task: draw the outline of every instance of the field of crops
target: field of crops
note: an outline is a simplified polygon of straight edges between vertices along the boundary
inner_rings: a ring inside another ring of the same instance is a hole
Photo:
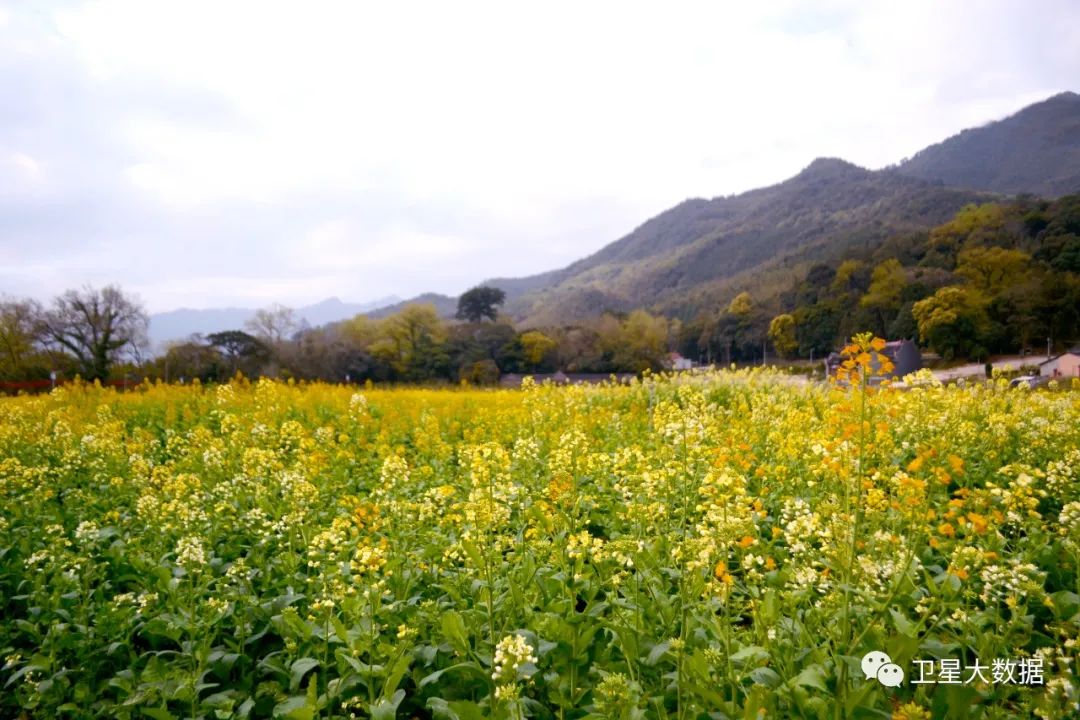
[[[1003,383],[944,389],[929,381],[909,390],[794,385],[765,372],[742,372],[643,380],[626,386],[423,390],[236,382],[216,387],[151,386],[135,392],[69,387],[41,396],[0,400],[0,717],[136,718],[793,718],[1070,717],[1079,711],[1075,668],[1080,605],[1080,390],[1011,390]],[[884,652],[909,675],[897,688],[865,676],[859,660],[874,649]],[[914,683],[918,661],[987,667],[975,678]],[[871,347],[854,351],[855,373],[870,366]],[[1005,677],[998,660],[1030,672]]]

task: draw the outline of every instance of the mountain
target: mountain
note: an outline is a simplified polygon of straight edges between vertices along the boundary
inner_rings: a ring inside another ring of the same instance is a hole
[[[891,170],[871,171],[835,158],[819,158],[793,178],[776,185],[728,197],[688,200],[648,221],[623,238],[561,270],[517,281],[528,290],[510,297],[506,310],[525,325],[559,325],[607,310],[619,312],[639,307],[685,317],[723,300],[745,277],[838,255],[855,246],[876,244],[895,234],[928,229],[947,220],[964,204],[989,200],[991,194],[947,188]]]
[[[165,342],[182,339],[196,333],[206,334],[233,329],[242,329],[255,312],[254,308],[214,308],[210,309],[181,309],[150,315],[149,337],[154,347],[158,347]],[[399,302],[400,298],[392,296],[365,303],[346,303],[335,297],[307,306],[294,309],[297,319],[306,322],[313,327],[350,318],[356,315]]]
[[[605,311],[624,312],[638,307],[686,318],[702,310],[711,311],[741,290],[773,292],[812,263],[837,261],[856,249],[870,249],[895,236],[926,231],[950,219],[963,205],[998,200],[1004,195],[1026,193],[1052,197],[1080,191],[1080,95],[1068,91],[1031,106],[1006,119],[962,132],[893,167],[872,171],[835,158],[818,158],[796,176],[778,184],[728,197],[689,199],[651,219],[627,235],[567,267],[522,278],[494,278],[484,282],[507,292],[506,312],[521,326],[562,326]],[[384,315],[410,302],[436,300],[443,315],[453,314],[453,297],[428,295],[380,311]]]
[[[437,293],[425,293],[407,300],[398,300],[393,303],[378,307],[365,313],[370,317],[380,319],[396,313],[409,304],[433,304],[440,317],[450,318],[455,315],[457,308],[457,298]]]
[[[900,173],[951,186],[1011,194],[1028,193],[1047,198],[1053,198],[1080,191],[1080,94],[1065,92],[1025,108],[1008,118],[962,132],[923,150],[899,165]]]

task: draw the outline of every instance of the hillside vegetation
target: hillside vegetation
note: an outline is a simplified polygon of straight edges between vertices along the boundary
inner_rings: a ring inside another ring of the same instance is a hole
[[[962,132],[923,150],[899,166],[900,171],[907,175],[958,187],[986,190],[1012,195],[1026,193],[1051,198],[1080,191],[1080,94],[1066,92],[1030,106],[1003,120]]]
[[[560,271],[548,275],[549,286],[511,298],[507,311],[527,325],[564,324],[606,311],[623,311],[639,308],[684,316],[718,301],[729,281],[744,272],[794,262],[800,258],[860,246],[873,246],[898,233],[928,228],[944,221],[967,203],[989,199],[988,195],[944,188],[891,171],[873,172],[836,159],[818,159],[795,177],[777,185],[730,197],[689,200],[656,217],[618,241]]]
[[[789,314],[792,337],[771,336],[770,344],[799,356],[828,353],[854,332],[868,329],[892,338],[915,338],[946,357],[982,358],[992,353],[1013,352],[1034,346],[1045,347],[1046,340],[1059,347],[1080,337],[1080,195],[1069,195],[1052,202],[1026,198],[1010,202],[965,206],[950,220],[928,231],[899,233],[872,247],[852,247],[833,262],[820,262],[795,275],[787,286],[761,281],[758,290],[740,293],[719,311],[701,311],[680,329],[683,354],[728,360],[747,360],[759,356],[773,318]]]
[[[569,324],[608,311],[620,312],[638,308],[684,317],[720,304],[741,290],[782,282],[792,269],[804,269],[814,262],[830,262],[855,248],[867,249],[903,232],[927,229],[941,223],[966,204],[1022,194],[1053,198],[1080,191],[1080,95],[1064,92],[997,122],[966,131],[924,150],[894,167],[872,172],[838,159],[820,158],[795,177],[776,185],[729,197],[687,200],[651,219],[626,236],[564,268],[524,278],[499,278],[486,282],[507,291],[510,315],[526,325]]]

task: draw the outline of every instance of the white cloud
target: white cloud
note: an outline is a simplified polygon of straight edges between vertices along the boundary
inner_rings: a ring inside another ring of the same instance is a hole
[[[139,284],[149,302],[161,306],[191,287],[185,304],[214,304],[249,293],[295,304],[324,291],[354,299],[431,290],[455,292],[485,277],[547,270],[587,254],[687,196],[728,194],[783,180],[820,155],[836,155],[875,168],[894,162],[966,126],[1003,116],[1080,78],[1080,10],[1065,0],[1017,5],[1001,0],[979,5],[934,2],[690,3],[667,6],[633,3],[319,3],[99,0],[56,9],[49,26],[41,12],[0,15],[0,33],[18,38],[22,62],[61,69],[34,83],[32,110],[41,118],[27,123],[20,152],[49,170],[43,182],[69,202],[87,267],[70,264],[63,278],[26,279],[25,292],[55,291],[110,270],[118,282]],[[29,269],[42,259],[34,233],[51,232],[41,219],[12,254]],[[207,256],[173,260],[178,248]],[[118,255],[93,261],[108,245]]]

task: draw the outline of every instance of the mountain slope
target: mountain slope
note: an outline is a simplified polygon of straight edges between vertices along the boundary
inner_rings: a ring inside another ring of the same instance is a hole
[[[607,311],[624,311],[641,307],[686,318],[700,310],[711,310],[738,291],[777,281],[800,265],[835,260],[854,247],[870,248],[900,234],[926,230],[947,220],[966,203],[990,201],[1006,194],[1028,193],[1051,197],[1080,191],[1080,94],[1064,93],[1023,109],[1009,118],[961,133],[923,151],[896,167],[873,172],[837,159],[818,159],[796,176],[779,184],[728,197],[687,200],[651,219],[626,236],[566,267],[523,278],[497,278],[484,282],[507,291],[506,312],[524,326],[563,325]],[[438,297],[448,308],[452,298]]]
[[[1080,191],[1080,94],[1065,92],[1025,108],[1008,118],[962,132],[923,150],[899,166],[901,173],[926,180],[942,182],[947,185],[1010,194],[1028,193],[1049,198]]]
[[[780,184],[730,197],[688,200],[650,220],[625,237],[562,270],[545,274],[548,285],[511,299],[506,310],[527,325],[563,324],[607,310],[620,311],[641,307],[684,316],[721,299],[728,282],[748,272],[862,244],[877,243],[894,234],[929,228],[946,220],[964,204],[990,199],[988,194],[946,188],[892,171],[870,171],[837,159],[818,159],[796,176]]]

